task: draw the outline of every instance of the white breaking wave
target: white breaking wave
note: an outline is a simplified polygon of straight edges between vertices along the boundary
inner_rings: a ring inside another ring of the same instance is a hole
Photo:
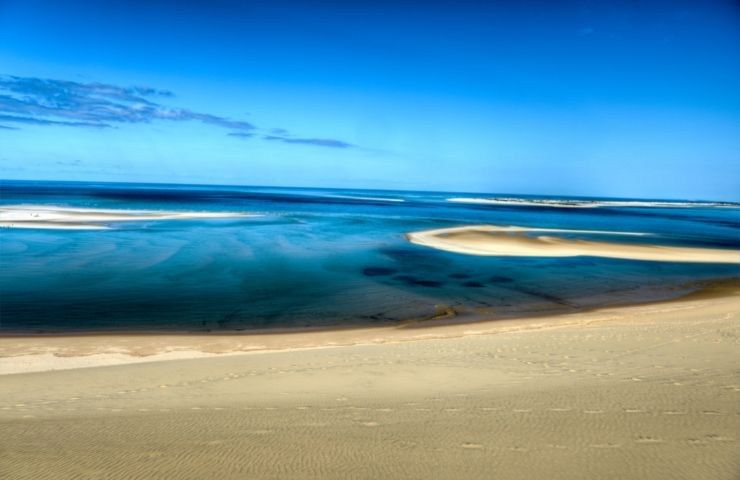
[[[561,208],[598,208],[603,207],[662,208],[688,208],[705,207],[740,208],[740,204],[731,202],[685,202],[671,201],[605,200],[551,199],[529,199],[510,197],[491,198],[463,197],[446,198],[447,202],[515,206],[531,206]]]

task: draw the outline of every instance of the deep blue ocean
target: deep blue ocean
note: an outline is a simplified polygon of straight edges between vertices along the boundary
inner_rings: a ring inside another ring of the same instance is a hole
[[[447,308],[455,309],[461,321],[559,311],[572,311],[604,304],[619,304],[672,297],[692,289],[698,281],[740,276],[738,265],[650,262],[596,258],[482,257],[445,252],[408,243],[405,232],[471,224],[488,224],[652,234],[642,237],[598,235],[601,240],[740,249],[740,210],[737,205],[687,204],[674,208],[648,202],[629,206],[597,206],[593,208],[562,208],[538,197],[501,195],[525,201],[519,204],[451,203],[450,198],[491,198],[499,195],[487,194],[182,185],[4,181],[0,183],[0,205],[48,205],[116,209],[251,212],[262,216],[249,218],[147,221],[112,223],[109,230],[0,229],[0,333],[103,331],[231,331],[272,328],[378,324],[429,318]],[[574,199],[587,203],[606,199]]]

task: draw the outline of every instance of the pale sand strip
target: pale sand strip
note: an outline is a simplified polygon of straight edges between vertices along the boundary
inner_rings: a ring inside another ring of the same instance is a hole
[[[472,255],[491,256],[526,256],[551,257],[589,256],[649,261],[740,264],[740,250],[685,247],[618,243],[564,238],[550,235],[527,235],[528,233],[548,231],[544,229],[510,226],[480,225],[472,225],[459,227],[413,232],[406,235],[411,243],[452,252]],[[581,231],[582,233],[603,234],[609,232],[593,231],[595,232]],[[559,232],[553,229],[552,233]]]
[[[201,219],[236,218],[260,216],[254,214],[241,212],[183,211],[127,210],[62,207],[39,205],[5,205],[0,208],[0,227],[13,228],[74,229],[108,229],[106,223],[133,221],[177,220]]]
[[[697,296],[673,302],[604,310],[527,322],[506,321],[499,331],[483,324],[422,329],[438,339],[171,361],[0,376],[0,428],[4,441],[0,450],[0,476],[9,480],[124,479],[263,479],[290,478],[337,479],[568,479],[735,480],[740,469],[740,372],[740,298],[735,285],[727,298]],[[166,348],[172,336],[147,348]],[[378,341],[391,341],[379,332]],[[102,344],[109,337],[95,337]]]

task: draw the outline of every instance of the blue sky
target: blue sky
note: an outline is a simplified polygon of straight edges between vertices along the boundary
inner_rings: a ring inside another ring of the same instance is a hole
[[[740,200],[740,6],[735,2],[524,2],[376,1],[372,2],[306,1],[84,1],[0,0],[0,131],[0,167],[5,178],[337,187]]]

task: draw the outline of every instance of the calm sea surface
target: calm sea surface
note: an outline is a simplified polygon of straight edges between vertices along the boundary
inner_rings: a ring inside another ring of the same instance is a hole
[[[565,208],[537,204],[541,198],[517,196],[533,205],[519,205],[449,202],[450,198],[492,198],[490,194],[314,189],[3,181],[0,185],[0,205],[36,204],[96,208],[249,212],[262,215],[253,218],[132,222],[113,223],[111,230],[0,229],[0,332],[147,331],[228,331],[249,329],[389,323],[432,316],[446,308],[453,308],[462,320],[553,311],[569,311],[596,305],[673,297],[697,280],[739,276],[737,265],[663,263],[580,257],[567,258],[481,257],[444,252],[407,243],[404,232],[481,223],[652,234],[644,236],[570,234],[579,238],[723,248],[740,248],[740,208],[690,203],[675,209],[649,203],[638,206],[603,206],[595,208]]]

